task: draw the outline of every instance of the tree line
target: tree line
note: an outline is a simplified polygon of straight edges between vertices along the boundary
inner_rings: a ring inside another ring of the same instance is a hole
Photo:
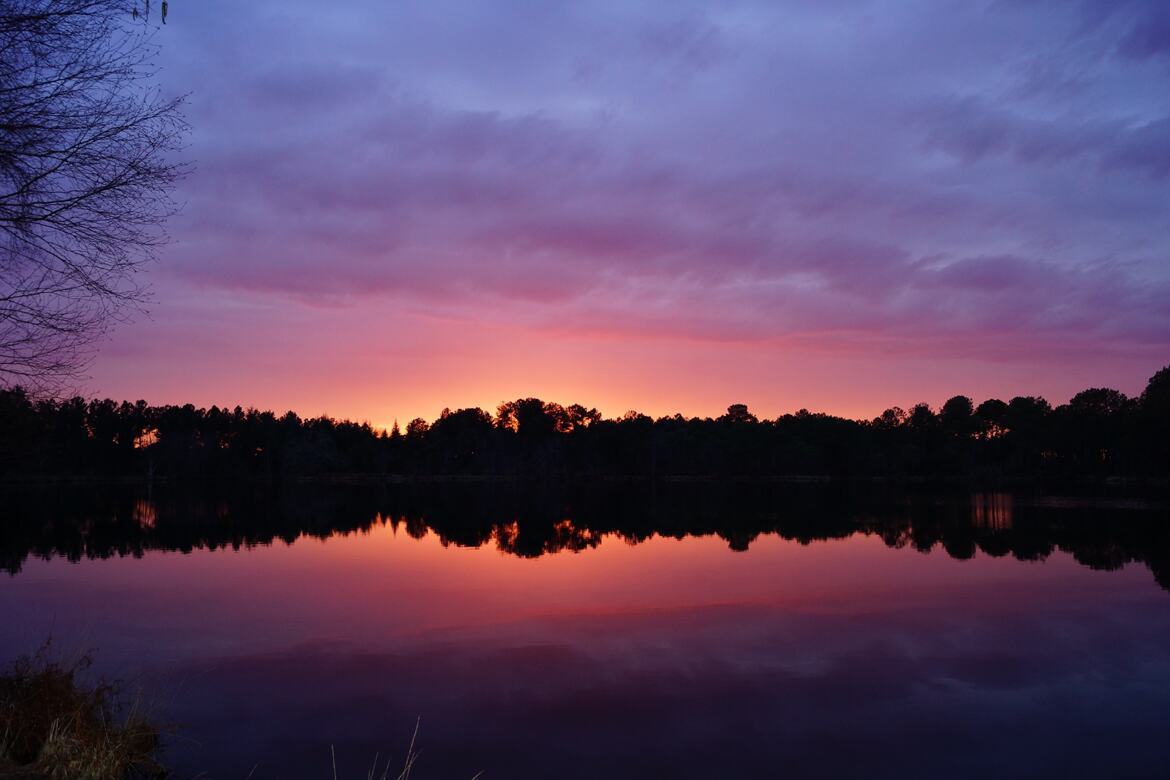
[[[575,478],[608,477],[952,477],[1170,477],[1170,366],[1156,373],[1138,398],[1107,388],[1087,389],[1059,407],[1033,395],[976,403],[957,395],[935,409],[923,402],[907,410],[892,408],[871,420],[856,420],[802,410],[772,419],[759,419],[739,403],[717,418],[666,416],[655,419],[635,412],[606,419],[595,409],[528,398],[502,403],[493,414],[479,408],[446,410],[433,422],[415,418],[404,429],[378,430],[366,423],[252,409],[148,404],[85,399],[37,400],[21,388],[0,389],[0,473],[12,479],[34,476],[209,478],[226,479],[365,475]]]

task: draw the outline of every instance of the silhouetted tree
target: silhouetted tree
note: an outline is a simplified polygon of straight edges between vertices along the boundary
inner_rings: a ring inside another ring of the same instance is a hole
[[[880,416],[874,419],[873,424],[878,427],[891,430],[899,427],[905,424],[908,417],[907,413],[900,407],[892,407],[882,412]]]
[[[726,413],[718,419],[721,421],[734,424],[749,423],[756,423],[758,420],[755,415],[751,414],[746,404],[732,404],[728,408]]]
[[[1084,417],[1105,418],[1119,414],[1124,411],[1128,403],[1128,399],[1122,392],[1109,388],[1091,388],[1078,393],[1069,401],[1069,406],[1072,411]]]
[[[184,168],[171,159],[185,131],[178,98],[163,98],[153,85],[152,50],[146,29],[130,22],[134,3],[127,0],[7,0],[0,5],[0,382],[50,389],[77,373],[85,363],[91,345],[123,307],[141,300],[141,289],[133,275],[163,241],[162,224],[173,209],[169,194]]]
[[[1031,396],[1016,396],[1009,401],[1004,416],[1004,421],[1009,431],[1022,435],[1036,435],[1042,428],[1045,420],[1052,410],[1051,406],[1045,399]]]
[[[984,438],[995,438],[1003,435],[1006,431],[1006,421],[1008,410],[1008,404],[1000,399],[989,399],[979,404],[975,411],[975,427],[978,434]]]
[[[561,479],[581,477],[759,477],[763,476],[983,478],[1022,477],[1170,477],[1170,431],[1166,403],[1169,372],[1165,369],[1154,376],[1139,403],[1114,389],[1087,389],[1055,410],[1042,398],[1020,395],[1007,404],[994,398],[976,406],[964,395],[947,400],[938,415],[926,404],[917,404],[909,414],[895,407],[866,423],[802,410],[763,421],[739,404],[718,418],[651,417],[632,411],[616,419],[604,419],[595,409],[528,398],[502,403],[494,417],[480,408],[444,410],[433,424],[419,418],[389,435],[364,423],[220,407],[162,406],[94,399],[34,400],[20,388],[0,390],[0,475],[149,475],[236,478],[352,474],[528,476]]]
[[[912,408],[907,421],[910,428],[924,432],[933,430],[936,426],[938,422],[938,418],[927,403],[919,403]]]
[[[1151,419],[1170,423],[1170,365],[1155,373],[1150,379],[1141,397],[1141,405],[1145,414]]]
[[[974,415],[974,407],[970,398],[960,395],[948,399],[943,405],[940,411],[940,420],[943,427],[948,433],[958,436],[970,436],[974,431],[973,419]]]
[[[436,472],[456,474],[477,470],[486,470],[491,448],[490,438],[495,431],[491,415],[478,407],[453,412],[445,408],[440,416],[429,429],[428,441],[434,450],[433,458],[437,461]]]
[[[1139,404],[1140,418],[1134,422],[1139,428],[1143,445],[1143,459],[1148,471],[1161,474],[1170,470],[1170,365],[1155,373],[1148,383],[1140,398]]]
[[[536,439],[549,436],[559,428],[564,411],[558,406],[549,404],[535,398],[526,398],[500,404],[497,410],[496,422],[500,428],[510,430],[523,437]]]
[[[563,419],[561,427],[565,432],[570,432],[588,427],[601,419],[601,415],[595,407],[587,409],[579,404],[573,404],[563,409]]]

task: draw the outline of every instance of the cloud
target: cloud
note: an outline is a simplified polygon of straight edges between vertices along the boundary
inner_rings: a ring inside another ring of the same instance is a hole
[[[1034,118],[990,106],[978,97],[970,97],[935,101],[920,113],[920,121],[926,132],[926,148],[942,151],[969,165],[991,156],[1005,155],[1022,164],[1053,165],[1088,162],[1103,172],[1118,168],[1158,179],[1170,176],[1170,116],[1147,122],[1134,122],[1118,119],[1087,120],[1077,117],[1056,117]]]
[[[1087,364],[1113,354],[1163,354],[1170,340],[1166,300],[1170,291],[1170,111],[1162,71],[1164,4],[1023,2],[908,6],[895,2],[672,4],[504,4],[490,12],[446,4],[363,4],[330,11],[299,1],[200,5],[162,52],[175,82],[192,84],[193,155],[199,165],[180,196],[187,204],[160,272],[173,288],[326,309],[381,305],[471,326],[499,326],[581,338],[728,342],[797,349],[1023,361],[1039,349]]]

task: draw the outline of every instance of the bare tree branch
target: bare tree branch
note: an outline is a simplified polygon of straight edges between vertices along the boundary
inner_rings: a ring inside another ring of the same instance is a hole
[[[0,384],[22,384],[49,391],[79,376],[92,356],[94,344],[128,308],[143,303],[145,292],[136,274],[166,240],[163,223],[176,209],[170,193],[187,168],[173,159],[187,128],[180,111],[183,98],[164,98],[155,85],[150,27],[135,21],[136,0],[0,0]]]

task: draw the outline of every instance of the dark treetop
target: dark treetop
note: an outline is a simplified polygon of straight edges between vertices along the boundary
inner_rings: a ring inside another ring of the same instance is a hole
[[[937,411],[922,403],[907,411],[895,407],[866,422],[805,411],[760,421],[742,405],[733,405],[719,418],[650,417],[631,412],[617,419],[603,419],[597,410],[524,399],[501,404],[494,415],[480,409],[445,410],[432,424],[417,418],[402,431],[379,432],[367,424],[240,409],[163,406],[101,400],[34,401],[20,389],[0,391],[0,474],[18,482],[33,477],[224,479],[363,475],[576,478],[617,477],[768,477],[802,475],[849,478],[1091,478],[1130,477],[1163,480],[1170,476],[1170,367],[1154,375],[1138,399],[1104,388],[1085,390],[1057,408],[1037,396],[987,400],[977,405],[962,395],[950,399]]]

